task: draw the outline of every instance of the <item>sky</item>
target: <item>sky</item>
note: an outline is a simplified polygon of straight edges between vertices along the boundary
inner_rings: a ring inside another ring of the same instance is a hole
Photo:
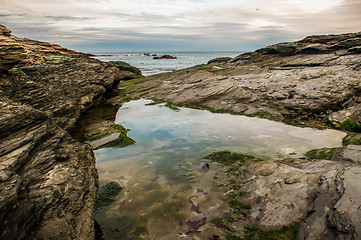
[[[0,0],[0,23],[8,27],[15,36],[34,39],[58,44],[74,50],[92,53],[118,51],[116,52],[137,51],[143,52],[158,51],[252,51],[274,43],[299,40],[309,35],[349,33],[361,31],[361,0],[125,0]]]

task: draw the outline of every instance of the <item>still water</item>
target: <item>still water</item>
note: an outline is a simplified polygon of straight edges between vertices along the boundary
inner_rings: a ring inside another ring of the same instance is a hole
[[[138,142],[134,145],[123,148],[103,148],[95,151],[101,185],[111,181],[117,181],[125,188],[115,202],[109,206],[98,211],[96,218],[104,229],[106,239],[206,239],[213,234],[219,234],[222,230],[212,223],[212,219],[219,217],[227,210],[227,205],[223,202],[223,198],[219,191],[220,181],[224,176],[224,170],[216,164],[210,162],[211,168],[207,171],[202,168],[202,157],[214,151],[227,150],[254,155],[258,157],[275,160],[290,157],[302,157],[306,151],[318,148],[340,146],[345,133],[333,130],[319,130],[308,128],[299,128],[268,120],[227,114],[216,114],[201,110],[182,108],[178,111],[171,110],[162,104],[154,105],[149,105],[150,100],[139,100],[126,103],[117,111],[116,122],[131,130],[128,135]]]

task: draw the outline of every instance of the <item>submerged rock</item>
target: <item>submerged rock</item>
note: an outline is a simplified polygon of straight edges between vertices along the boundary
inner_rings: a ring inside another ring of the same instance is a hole
[[[110,182],[105,185],[100,187],[98,192],[97,194],[97,198],[95,208],[103,207],[108,205],[114,201],[116,196],[120,193],[123,188],[119,183],[115,182]]]
[[[91,58],[87,55],[63,48],[57,45],[12,36],[10,31],[0,24],[0,164],[0,239],[94,239],[94,209],[98,180],[94,155],[89,145],[80,143],[72,138],[68,132],[83,112],[99,103],[106,92],[116,86],[118,82],[133,74],[106,63]]]

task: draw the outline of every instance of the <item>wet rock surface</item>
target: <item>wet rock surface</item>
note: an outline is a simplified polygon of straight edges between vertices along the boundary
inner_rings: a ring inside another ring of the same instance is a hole
[[[89,145],[80,143],[72,138],[68,132],[74,125],[81,113],[100,102],[105,93],[130,74],[135,75],[126,71],[121,71],[116,67],[91,58],[84,54],[65,49],[57,45],[12,36],[10,31],[0,24],[0,150],[0,239],[94,239],[94,205],[98,182],[94,155]]]

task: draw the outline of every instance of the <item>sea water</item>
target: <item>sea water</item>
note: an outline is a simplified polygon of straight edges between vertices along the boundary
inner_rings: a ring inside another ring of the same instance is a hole
[[[230,57],[232,58],[242,53],[241,51],[239,52],[163,52],[141,53],[132,52],[126,53],[101,53],[96,55],[95,58],[106,62],[111,61],[122,61],[126,62],[135,67],[139,68],[142,72],[143,76],[147,76],[160,73],[169,72],[202,64],[206,64],[210,60],[221,57]],[[153,55],[161,56],[166,55],[170,55],[175,57],[178,59],[161,59],[155,60]]]

